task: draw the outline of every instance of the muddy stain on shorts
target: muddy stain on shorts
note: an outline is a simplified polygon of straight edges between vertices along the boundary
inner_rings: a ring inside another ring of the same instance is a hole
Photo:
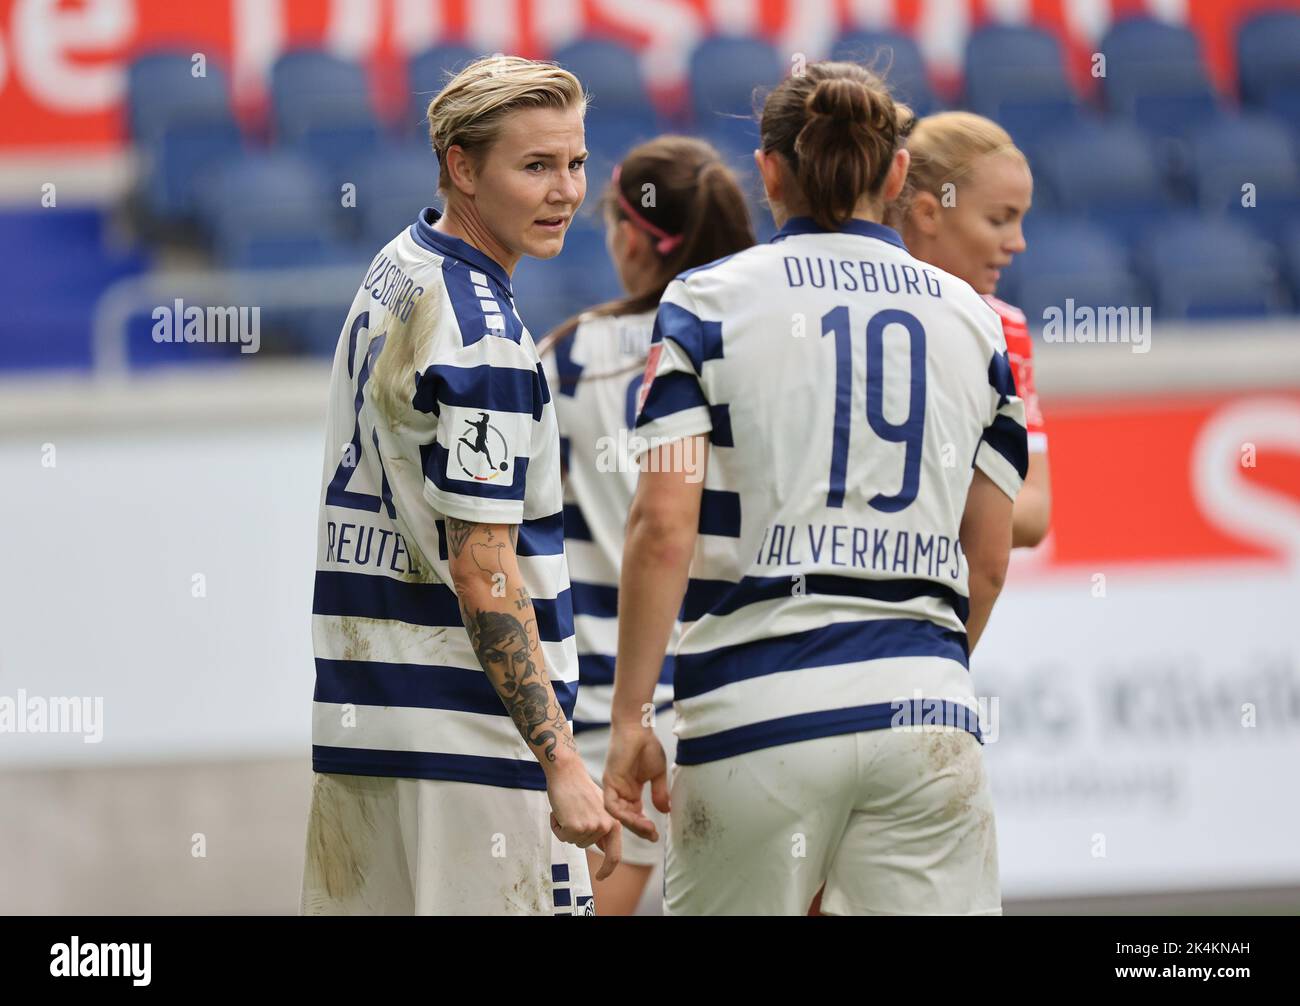
[[[394,781],[384,779],[316,774],[308,826],[307,847],[308,875],[332,899],[346,899],[359,891],[364,880],[376,829],[375,806],[380,796],[378,789]]]
[[[720,832],[721,827],[714,819],[708,804],[703,801],[696,799],[687,804],[681,812],[681,842],[684,848],[697,851],[714,840]]]
[[[944,817],[956,819],[970,814],[974,808],[972,802],[980,791],[983,780],[982,750],[972,736],[962,731],[944,731],[926,735],[927,757],[931,770],[937,774],[951,773],[953,777],[950,783],[952,791],[944,810]]]

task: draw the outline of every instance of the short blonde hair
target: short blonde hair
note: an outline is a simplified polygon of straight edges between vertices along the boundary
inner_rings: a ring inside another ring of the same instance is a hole
[[[905,222],[916,194],[925,191],[941,199],[944,184],[958,182],[970,172],[976,160],[988,154],[1005,153],[1014,156],[1027,166],[1027,160],[1005,129],[990,119],[965,111],[948,111],[927,116],[916,121],[905,144],[911,159],[905,187],[897,200],[889,208],[886,221],[896,228]]]
[[[585,116],[587,98],[576,76],[554,63],[500,55],[484,57],[474,61],[452,77],[443,89],[430,101],[427,111],[430,142],[439,162],[439,188],[444,191],[450,186],[445,153],[456,144],[471,153],[486,150],[498,136],[502,119],[511,112],[523,108],[551,108],[562,109],[579,106]]]

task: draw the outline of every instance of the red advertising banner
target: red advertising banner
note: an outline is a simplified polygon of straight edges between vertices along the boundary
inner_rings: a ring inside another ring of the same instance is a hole
[[[971,29],[988,21],[1035,22],[1058,34],[1081,88],[1092,83],[1086,70],[1092,49],[1116,16],[1143,12],[1187,22],[1199,32],[1212,73],[1227,94],[1233,91],[1232,51],[1235,28],[1255,10],[1300,6],[1297,0],[813,0],[337,0],[0,0],[0,149],[115,147],[125,142],[123,107],[127,64],[138,54],[165,47],[200,53],[232,69],[238,105],[255,118],[266,73],[276,57],[292,47],[320,47],[364,62],[370,69],[380,112],[393,112],[403,99],[405,58],[440,42],[459,42],[482,51],[508,51],[541,58],[582,35],[599,35],[624,41],[638,50],[648,86],[668,106],[682,98],[689,52],[711,32],[765,36],[786,52],[823,56],[841,30],[860,27],[898,30],[916,38],[939,86],[950,91],[958,81],[964,42]]]
[[[1048,416],[1053,490],[1053,532],[1049,547],[1053,564],[1121,562],[1138,563],[1245,559],[1300,560],[1300,394],[1250,394],[1207,398],[1135,400],[1071,400],[1051,409]]]

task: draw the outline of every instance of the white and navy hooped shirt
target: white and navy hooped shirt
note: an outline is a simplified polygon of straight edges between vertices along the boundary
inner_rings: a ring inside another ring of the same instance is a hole
[[[564,487],[566,552],[571,576],[580,684],[573,725],[574,734],[609,727],[618,632],[617,619],[618,589],[627,516],[636,487],[639,468],[632,449],[637,398],[642,382],[656,314],[652,311],[622,316],[583,315],[573,333],[556,342],[553,352],[545,354],[544,362],[555,402],[566,474]],[[671,705],[673,658],[670,654],[665,658],[653,703],[660,708]]]
[[[466,243],[433,229],[438,212],[426,208],[415,223],[392,240],[373,261],[348,313],[333,364],[312,616],[316,675],[313,723],[313,766],[317,772],[454,780],[525,789],[545,789],[544,776],[472,650],[449,574],[444,518],[519,525],[518,566],[536,611],[536,633],[558,701],[572,717],[578,677],[569,581],[564,551],[558,431],[550,392],[532,338],[516,313],[508,276],[498,264]],[[374,370],[388,341],[402,353],[399,401],[391,415],[378,403]]]
[[[805,217],[790,220],[772,241],[683,274],[667,289],[657,314],[637,432],[655,444],[707,433],[711,443],[674,679],[678,763],[695,764],[805,739],[922,722],[933,709],[979,736],[964,627],[970,596],[958,531],[975,466],[1014,499],[1028,466],[1024,408],[1016,393],[999,316],[964,281],[911,257],[893,229],[859,220],[829,232]]]

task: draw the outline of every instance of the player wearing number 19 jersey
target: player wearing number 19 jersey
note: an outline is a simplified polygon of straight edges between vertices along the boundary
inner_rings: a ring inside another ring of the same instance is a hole
[[[637,733],[626,716],[645,689],[648,672],[637,652],[677,602],[670,590],[689,564],[675,674],[677,742],[666,880],[669,913],[804,914],[823,881],[827,914],[1000,912],[995,839],[967,653],[990,613],[1010,546],[1010,510],[1026,468],[1024,410],[1014,386],[998,317],[967,283],[911,257],[896,232],[878,223],[882,204],[901,188],[907,155],[898,151],[898,113],[882,83],[858,66],[831,62],[781,82],[764,105],[760,167],[780,230],[772,242],[682,275],[668,289],[659,308],[637,432],[648,439],[658,472],[643,471],[629,522],[606,805],[631,828],[644,827],[625,781],[659,760],[653,739]],[[710,446],[702,488],[669,471],[673,450],[652,445],[706,437]]]

